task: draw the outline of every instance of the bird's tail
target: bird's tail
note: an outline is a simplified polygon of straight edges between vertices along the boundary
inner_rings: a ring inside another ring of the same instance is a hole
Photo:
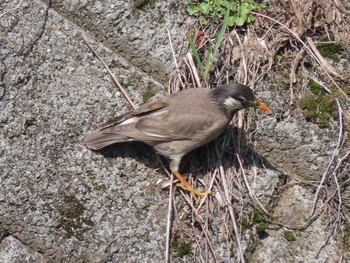
[[[115,143],[125,142],[128,141],[132,141],[133,139],[129,137],[122,134],[115,133],[106,133],[100,130],[96,130],[87,134],[84,139],[84,142],[88,148],[95,150],[98,150]]]

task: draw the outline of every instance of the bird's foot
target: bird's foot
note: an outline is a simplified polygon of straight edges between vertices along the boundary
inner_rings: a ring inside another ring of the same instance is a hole
[[[205,196],[212,193],[210,190],[203,192],[201,192],[191,186],[189,187],[186,185],[184,185],[180,183],[175,185],[187,191],[191,192],[191,194],[194,200],[196,205],[200,204],[199,203],[199,201],[198,196]]]
[[[175,185],[187,191],[191,192],[191,194],[194,200],[196,205],[200,204],[199,203],[198,195],[199,196],[205,196],[212,193],[210,190],[203,192],[201,192],[196,189],[192,187],[192,185],[187,182],[182,176],[179,172],[173,172],[174,175],[182,182]]]

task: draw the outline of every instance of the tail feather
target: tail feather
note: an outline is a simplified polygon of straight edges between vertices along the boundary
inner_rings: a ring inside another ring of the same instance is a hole
[[[133,139],[129,137],[122,134],[114,133],[103,133],[103,132],[99,130],[88,133],[83,140],[87,147],[94,150],[98,150],[115,143],[118,143],[132,140]]]

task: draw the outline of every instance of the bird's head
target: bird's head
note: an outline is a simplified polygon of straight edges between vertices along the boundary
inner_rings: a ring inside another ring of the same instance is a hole
[[[223,107],[230,115],[242,109],[252,107],[261,109],[271,114],[271,110],[265,105],[259,101],[255,99],[254,93],[248,86],[241,84],[232,83],[228,83],[214,89],[213,92],[214,95],[217,99],[221,107]]]

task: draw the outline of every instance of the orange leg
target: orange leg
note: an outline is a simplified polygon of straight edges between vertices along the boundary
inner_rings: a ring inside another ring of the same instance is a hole
[[[201,192],[192,187],[179,172],[178,173],[177,171],[172,173],[179,179],[181,183],[177,184],[176,186],[180,187],[185,190],[189,191],[193,197],[195,201],[196,205],[198,205],[199,201],[198,197],[196,196],[205,196],[212,193],[209,191]]]

